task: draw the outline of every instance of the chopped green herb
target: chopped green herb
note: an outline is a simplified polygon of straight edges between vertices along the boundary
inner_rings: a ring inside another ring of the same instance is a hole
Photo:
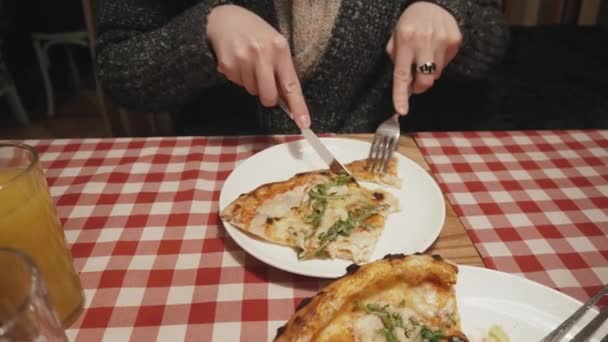
[[[370,205],[363,208],[359,208],[348,212],[348,216],[345,220],[341,219],[337,221],[326,231],[318,235],[319,245],[316,250],[308,255],[320,256],[325,251],[326,247],[340,236],[350,236],[354,228],[362,225],[364,221],[382,209],[386,207],[385,203],[378,205]]]
[[[400,309],[401,308],[405,307],[406,302],[405,299],[402,299],[399,304]]]
[[[397,313],[390,313],[387,309],[390,305],[381,306],[377,304],[368,304],[364,306],[358,303],[358,307],[359,306],[369,314],[373,314],[380,318],[383,324],[384,329],[379,330],[379,333],[383,333],[387,341],[388,342],[397,342],[399,341],[395,333],[395,328],[399,327],[404,328],[403,323],[401,316]]]
[[[432,329],[426,326],[422,326],[420,332],[420,336],[424,342],[441,342],[442,339],[444,335],[443,331],[440,329],[436,330],[432,330]]]
[[[315,185],[309,192],[310,201],[312,212],[307,218],[307,222],[316,228],[320,225],[328,204],[328,199],[335,199],[344,198],[344,196],[339,196],[334,192],[329,192],[332,187],[346,184],[352,180],[352,177],[347,174],[339,174],[331,179],[329,182]]]
[[[447,316],[447,321],[445,325],[446,328],[449,328],[457,324],[457,318],[455,314],[456,313],[448,313]]]
[[[337,185],[337,186],[346,184],[354,181],[354,178],[350,175],[346,173],[341,173],[332,178],[331,183],[332,181],[333,185]]]
[[[420,323],[415,317],[411,316],[409,319],[410,324],[414,327],[416,327],[420,325]]]
[[[405,337],[410,338],[412,333],[414,333],[416,329],[420,324],[416,318],[412,316],[411,315],[408,319],[408,320],[410,324],[408,325],[404,325],[403,330],[404,328],[404,333]]]

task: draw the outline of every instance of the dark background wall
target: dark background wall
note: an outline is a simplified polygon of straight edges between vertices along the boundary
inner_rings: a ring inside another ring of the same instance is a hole
[[[36,0],[32,1],[14,0],[0,0],[1,22],[0,26],[2,38],[1,52],[6,64],[16,84],[23,102],[28,109],[44,106],[44,91],[40,74],[31,39],[31,34],[35,32],[44,32],[48,33],[77,30],[85,30],[81,4],[80,0]],[[50,49],[52,67],[51,72],[54,87],[59,91],[63,88],[69,87],[64,47],[56,47]],[[72,49],[83,75],[90,74],[91,68],[89,53],[86,48],[76,47]],[[8,114],[8,110],[2,110],[0,113]]]

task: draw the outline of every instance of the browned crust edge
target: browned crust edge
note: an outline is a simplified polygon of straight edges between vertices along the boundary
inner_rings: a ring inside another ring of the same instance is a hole
[[[246,193],[241,194],[238,198],[234,200],[225,208],[220,211],[220,217],[221,219],[246,231],[249,231],[249,223],[255,214],[256,210],[265,200],[277,194],[286,192],[300,185],[307,183],[311,178],[318,177],[331,177],[332,173],[326,169],[298,173],[287,180],[263,184],[252,190]],[[355,178],[360,177],[363,179],[373,180],[367,174],[369,173],[364,166],[366,163],[366,159],[351,161],[346,166],[353,174]],[[397,165],[395,157],[390,159],[388,167],[388,173],[397,176]]]
[[[279,328],[274,341],[309,340],[324,327],[328,324],[338,310],[358,294],[379,281],[384,281],[388,278],[397,278],[402,279],[412,284],[418,284],[429,281],[446,288],[452,287],[456,283],[458,270],[456,265],[446,261],[441,256],[416,253],[412,255],[392,254],[386,255],[383,259],[363,265],[350,265],[347,269],[347,273],[331,283],[314,296],[303,300],[298,306],[295,312],[284,326]]]
[[[307,172],[299,173],[286,180],[263,184],[248,192],[241,195],[220,212],[220,218],[246,231],[249,231],[249,224],[252,218],[254,217],[258,207],[266,200],[278,194],[287,192],[298,186],[308,183],[312,178],[323,177],[329,177],[332,175],[326,170],[316,170]]]
[[[367,165],[367,159],[353,161],[345,165],[345,166],[356,178],[373,182],[377,181],[376,180],[377,174],[372,173],[368,170]],[[392,176],[399,178],[397,167],[397,159],[393,156],[389,161],[387,165],[386,173]],[[386,185],[383,181],[381,184]]]

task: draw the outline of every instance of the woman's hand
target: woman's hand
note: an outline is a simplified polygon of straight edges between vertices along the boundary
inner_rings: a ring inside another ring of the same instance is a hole
[[[277,104],[279,96],[283,96],[294,116],[293,118],[300,128],[307,128],[310,124],[309,113],[303,95],[300,83],[293,64],[287,40],[278,32],[261,18],[255,14],[241,7],[232,5],[224,5],[214,8],[208,16],[207,31],[207,36],[215,52],[218,62],[218,70],[231,81],[245,88],[249,94],[259,96],[261,102],[264,106],[271,107]]]
[[[462,36],[455,18],[451,14],[441,7],[432,3],[424,1],[419,1],[408,6],[401,16],[389,41],[386,48],[389,55],[394,62],[393,99],[395,110],[402,115],[407,114],[409,107],[408,99],[411,91],[410,86],[413,78],[413,93],[422,93],[431,87],[435,80],[439,78],[443,69],[455,56],[462,41]],[[420,69],[421,65],[427,73]]]

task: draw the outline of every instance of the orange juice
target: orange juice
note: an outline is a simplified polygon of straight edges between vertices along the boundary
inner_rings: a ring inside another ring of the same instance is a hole
[[[30,256],[38,267],[49,292],[51,302],[64,326],[71,324],[80,313],[84,302],[84,297],[79,278],[75,270],[70,253],[66,246],[63,230],[57,217],[54,205],[49,193],[44,175],[35,158],[30,168],[14,169],[0,169],[0,246],[13,248],[21,251]],[[11,279],[2,279],[3,283]]]

